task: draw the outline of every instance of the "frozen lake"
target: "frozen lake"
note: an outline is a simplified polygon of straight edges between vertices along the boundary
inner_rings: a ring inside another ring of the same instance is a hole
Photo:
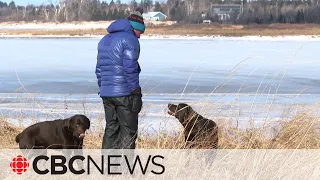
[[[141,39],[141,55],[139,61],[142,69],[141,76],[141,84],[144,94],[144,109],[141,115],[141,126],[148,124],[157,128],[160,122],[167,119],[173,129],[180,124],[166,114],[166,104],[170,102],[184,102],[192,104],[195,109],[209,117],[234,118],[244,123],[251,118],[257,119],[257,124],[266,119],[289,118],[299,111],[308,111],[315,108],[320,99],[320,60],[318,53],[319,41],[258,41],[225,39],[221,38],[219,40],[211,39],[205,39],[199,40]],[[0,42],[0,117],[12,119],[13,122],[32,122],[36,120],[49,120],[56,117],[61,118],[77,113],[85,113],[95,120],[103,117],[101,101],[97,94],[98,90],[95,74],[96,57],[98,38],[2,38]],[[318,109],[314,110],[319,113]]]

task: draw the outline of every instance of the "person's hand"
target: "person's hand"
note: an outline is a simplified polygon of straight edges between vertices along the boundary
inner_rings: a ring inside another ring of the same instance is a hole
[[[133,95],[132,96],[132,112],[135,113],[140,113],[141,110],[143,105],[142,98],[142,94],[135,94]]]
[[[142,98],[141,88],[138,88],[136,89],[131,92],[132,96],[132,112],[136,113],[140,113],[141,110],[143,105]]]
[[[136,95],[142,94],[141,93],[141,88],[138,88],[133,90],[132,89],[131,94]]]

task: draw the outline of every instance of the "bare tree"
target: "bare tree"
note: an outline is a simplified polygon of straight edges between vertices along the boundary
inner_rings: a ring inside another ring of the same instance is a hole
[[[185,1],[187,12],[187,14],[188,16],[192,14],[194,10],[195,6],[195,2],[199,0],[187,0]]]
[[[23,13],[23,19],[26,20],[28,19],[26,19],[27,13],[27,6],[24,6]]]
[[[48,10],[46,6],[42,6],[41,10],[45,17],[45,20],[48,21],[49,21],[50,14],[50,10],[49,9]]]

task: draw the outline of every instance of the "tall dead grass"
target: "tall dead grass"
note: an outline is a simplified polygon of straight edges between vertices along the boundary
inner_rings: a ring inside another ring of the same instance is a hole
[[[219,149],[320,149],[320,135],[319,133],[320,117],[313,116],[307,113],[300,113],[292,119],[288,121],[281,121],[277,130],[273,132],[271,137],[265,134],[270,134],[270,131],[265,128],[261,127],[253,129],[239,129],[226,124],[219,123]],[[137,143],[137,148],[144,149],[181,149],[186,147],[186,144],[183,139],[182,132],[172,135],[160,132],[156,135],[150,135],[142,134],[138,136]],[[14,126],[4,120],[1,120],[0,133],[0,148],[16,148],[18,147],[14,139],[17,134],[22,131],[22,128]],[[97,149],[101,148],[103,133],[101,130],[100,132],[93,134],[89,134],[85,137],[84,148],[91,149]]]

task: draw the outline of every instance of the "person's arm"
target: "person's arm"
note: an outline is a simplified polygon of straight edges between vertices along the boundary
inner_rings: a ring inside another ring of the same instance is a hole
[[[101,86],[101,78],[100,67],[98,57],[97,55],[97,59],[96,70],[95,71],[98,82],[99,89]]]
[[[135,38],[129,38],[124,41],[123,59],[124,69],[125,76],[131,90],[132,95],[133,94],[141,94],[141,88],[139,84],[139,74],[141,70],[138,61],[140,53],[140,46],[139,41]]]

